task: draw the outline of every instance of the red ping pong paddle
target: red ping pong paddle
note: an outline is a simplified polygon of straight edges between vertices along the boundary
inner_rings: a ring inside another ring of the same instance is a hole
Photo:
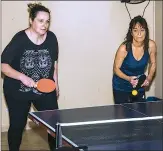
[[[56,86],[54,81],[50,79],[42,78],[44,79],[41,79],[37,82],[35,88],[36,86],[37,90],[39,90],[41,92],[45,93],[49,93],[55,90]]]

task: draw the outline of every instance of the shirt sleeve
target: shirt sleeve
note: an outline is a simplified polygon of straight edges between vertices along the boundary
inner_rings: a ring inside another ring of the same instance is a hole
[[[51,42],[53,46],[54,52],[54,61],[57,61],[58,60],[59,50],[58,41],[56,35],[52,32],[51,31],[52,35]]]
[[[4,63],[12,65],[11,64],[18,51],[21,41],[21,37],[19,33],[15,34],[14,36],[8,44],[3,51],[1,55],[1,63]]]
[[[56,50],[55,55],[56,53],[55,57],[55,61],[57,61],[58,60],[59,50],[57,38],[56,39]]]

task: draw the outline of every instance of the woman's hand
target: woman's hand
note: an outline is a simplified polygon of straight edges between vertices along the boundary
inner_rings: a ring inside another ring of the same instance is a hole
[[[144,86],[145,87],[149,86],[150,82],[147,78],[146,79],[142,85],[140,86],[143,87]]]
[[[138,80],[136,76],[131,76],[130,78],[130,82],[132,85],[134,89],[138,83]]]
[[[33,79],[23,74],[21,74],[19,78],[20,80],[25,86],[30,87],[35,87],[36,85],[36,84]]]

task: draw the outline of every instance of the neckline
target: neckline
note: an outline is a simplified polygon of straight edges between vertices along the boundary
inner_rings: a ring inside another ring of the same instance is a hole
[[[134,57],[132,45],[131,43],[131,52],[134,59],[135,60],[138,62],[142,60],[145,54],[145,50],[141,58],[138,60]]]
[[[32,44],[36,46],[40,46],[44,44],[46,41],[48,36],[48,32],[47,30],[47,34],[44,41],[40,44],[35,44],[28,36],[26,32],[27,29],[25,29],[24,32],[27,38]]]

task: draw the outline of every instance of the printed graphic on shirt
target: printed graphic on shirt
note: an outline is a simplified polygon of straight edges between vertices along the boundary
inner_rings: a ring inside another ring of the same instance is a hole
[[[49,72],[51,68],[52,64],[52,61],[48,50],[46,49],[42,49],[44,50],[36,50],[38,51],[32,50],[25,50],[25,51],[22,58],[20,60],[20,66],[21,72],[30,77],[36,82],[37,81],[41,78],[48,78],[49,76]],[[43,94],[36,90],[38,89],[27,87],[22,83],[20,84],[20,88],[19,90],[23,92],[27,92],[32,91],[37,94]]]

